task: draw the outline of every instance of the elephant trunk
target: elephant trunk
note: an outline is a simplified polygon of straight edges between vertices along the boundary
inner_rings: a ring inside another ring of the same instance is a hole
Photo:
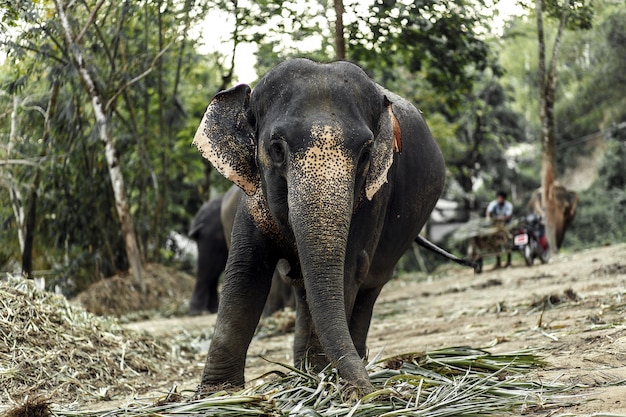
[[[297,179],[294,174],[288,179],[289,186],[288,201],[290,222],[295,236],[303,276],[307,302],[315,332],[328,361],[336,366],[341,376],[363,393],[370,392],[372,388],[368,375],[353,342],[349,331],[344,296],[344,267],[348,235],[353,207],[354,174],[349,162],[344,167],[335,165],[328,175],[302,176],[301,170]]]

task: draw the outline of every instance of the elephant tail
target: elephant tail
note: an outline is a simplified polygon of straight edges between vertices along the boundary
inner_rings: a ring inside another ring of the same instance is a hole
[[[456,256],[439,247],[422,236],[418,235],[415,240],[416,243],[425,248],[450,260],[458,264],[469,267],[476,268],[478,264],[468,259],[463,259]]]

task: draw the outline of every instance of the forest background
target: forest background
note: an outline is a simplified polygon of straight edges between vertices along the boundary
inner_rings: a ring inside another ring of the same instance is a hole
[[[76,294],[95,281],[131,268],[133,255],[142,263],[175,264],[179,258],[172,232],[186,234],[189,222],[204,200],[223,192],[229,185],[190,144],[206,106],[215,93],[238,83],[241,73],[251,85],[274,65],[292,56],[327,61],[343,57],[363,67],[374,80],[412,101],[421,110],[443,151],[449,169],[445,196],[478,210],[500,189],[508,190],[519,215],[524,214],[526,200],[541,183],[541,133],[536,5],[543,5],[547,52],[549,60],[564,12],[572,13],[560,40],[560,52],[555,62],[555,156],[559,181],[580,193],[578,212],[564,243],[568,250],[626,241],[626,48],[626,3],[622,0],[545,0],[518,4],[519,15],[498,14],[497,2],[485,0],[433,0],[285,1],[155,0],[141,1],[73,0],[0,0],[0,271],[37,275],[37,271],[48,271],[47,286],[59,286],[68,295]],[[236,52],[249,51],[250,62],[235,60]]]

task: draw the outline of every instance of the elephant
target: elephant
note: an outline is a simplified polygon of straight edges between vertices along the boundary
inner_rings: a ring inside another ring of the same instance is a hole
[[[189,305],[189,315],[199,315],[206,311],[217,313],[219,303],[218,290],[219,277],[225,269],[235,214],[239,200],[243,193],[238,187],[232,186],[224,195],[211,199],[203,204],[192,221],[188,236],[196,241],[198,246],[198,257],[196,281]],[[286,281],[286,275],[291,267],[284,261],[277,265],[272,281],[271,292],[262,315],[267,316],[286,307],[295,307],[295,301],[291,288]]]
[[[219,387],[243,385],[246,354],[269,292],[273,272],[280,258],[290,264],[289,279],[296,292],[296,318],[293,353],[295,366],[311,366],[317,371],[332,363],[355,397],[371,392],[373,388],[363,362],[374,304],[384,285],[391,279],[395,264],[416,238],[429,217],[444,187],[445,167],[442,154],[419,111],[408,101],[375,83],[360,67],[348,62],[319,63],[305,59],[292,59],[279,64],[260,79],[254,90],[243,84],[218,93],[209,104],[193,140],[200,153],[223,175],[245,191],[236,212],[217,320],[198,390],[208,392]]]
[[[575,191],[569,190],[565,187],[557,182],[555,182],[552,187],[553,192],[556,200],[556,211],[554,216],[555,222],[556,241],[557,251],[561,248],[564,239],[565,233],[571,224],[575,216],[579,199],[578,195]],[[545,215],[544,208],[542,204],[542,188],[538,188],[533,193],[528,203],[528,209],[532,212],[534,212],[545,219]]]
[[[189,315],[201,315],[206,309],[211,313],[216,313],[218,309],[218,284],[219,278],[226,265],[228,254],[228,247],[226,241],[226,235],[220,215],[223,200],[223,196],[204,202],[192,221],[188,235],[191,239],[195,240],[198,248],[196,279],[194,289],[189,304]]]

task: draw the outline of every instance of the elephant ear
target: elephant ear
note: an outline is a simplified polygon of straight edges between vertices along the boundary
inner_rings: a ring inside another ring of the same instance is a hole
[[[255,132],[249,120],[249,110],[250,86],[242,84],[230,89],[220,92],[213,98],[206,111],[194,138],[193,143],[207,160],[225,177],[243,190],[248,195],[254,194],[260,185],[260,178],[255,161],[256,153],[256,147]]]
[[[384,100],[385,105],[379,121],[379,133],[374,142],[370,164],[370,168],[367,175],[365,189],[367,199],[371,200],[375,194],[387,180],[388,171],[393,163],[393,157],[395,152],[402,152],[402,134],[400,125],[393,111],[393,105],[385,95]]]

